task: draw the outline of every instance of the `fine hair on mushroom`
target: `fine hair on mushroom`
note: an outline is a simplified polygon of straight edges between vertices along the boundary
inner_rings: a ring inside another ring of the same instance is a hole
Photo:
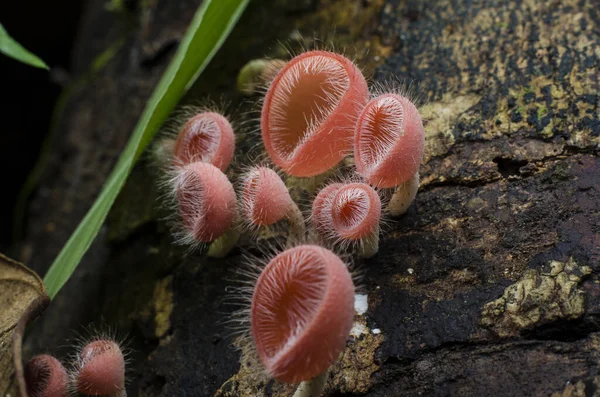
[[[237,241],[238,233],[234,230],[237,217],[237,200],[233,186],[225,174],[216,167],[208,163],[196,162],[175,169],[168,184],[170,188],[169,199],[173,208],[172,213],[172,222],[176,241],[193,249],[198,247],[207,245],[222,237],[229,241],[217,241],[218,248],[210,256],[223,257],[232,247],[231,241]]]
[[[387,210],[391,215],[396,216],[403,214],[414,198],[418,187],[418,171],[423,157],[425,136],[422,119],[416,107],[410,99],[395,93],[386,93],[378,96],[370,100],[363,109],[356,124],[354,139],[354,159],[357,171],[370,185],[380,188],[396,188],[396,194],[403,197],[391,197]]]
[[[263,102],[260,121],[263,141],[267,152],[274,163],[288,174],[300,177],[310,177],[323,173],[337,164],[351,150],[353,127],[360,111],[368,99],[368,85],[362,73],[351,60],[335,52],[316,50],[305,52],[293,58],[283,67],[270,84]]]
[[[154,162],[158,164],[160,168],[169,170],[172,166],[181,166],[197,161],[208,162],[225,172],[234,159],[235,143],[235,132],[239,127],[227,113],[231,113],[225,110],[228,106],[207,102],[206,104],[197,106],[192,105],[184,106],[174,114],[161,132],[161,136],[153,147],[152,155]]]
[[[24,369],[24,373],[27,391],[30,397],[67,397],[69,390],[69,376],[65,368],[57,358],[47,354],[41,354],[33,357],[29,360]]]
[[[96,396],[126,397],[127,393],[125,388],[126,380],[125,372],[127,361],[121,344],[112,338],[94,338],[80,347],[75,356],[71,373],[71,382],[73,390],[79,393]]]
[[[325,186],[317,195],[313,203],[312,209],[311,222],[314,229],[325,241],[330,241],[346,250],[352,246],[358,246],[361,256],[369,258],[378,252],[381,215],[381,200],[377,192],[370,185],[363,183],[333,183]]]
[[[303,241],[305,233],[305,223],[303,215],[298,206],[291,197],[285,184],[279,175],[272,169],[265,166],[256,166],[251,168],[241,177],[240,198],[243,222],[253,228],[269,226],[284,219],[289,223],[288,246],[292,246],[296,242]]]
[[[284,251],[274,257],[262,271],[253,290],[250,317],[251,332],[257,353],[268,374],[278,380],[288,383],[296,383],[310,380],[324,373],[331,366],[345,346],[354,316],[354,283],[346,265],[336,254],[322,247],[314,245],[300,245]]]

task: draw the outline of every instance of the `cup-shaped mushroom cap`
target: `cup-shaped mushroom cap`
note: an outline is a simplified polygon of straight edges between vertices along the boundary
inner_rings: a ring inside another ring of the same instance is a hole
[[[294,204],[284,183],[276,172],[266,167],[253,167],[245,176],[243,181],[242,204],[244,215],[251,223],[260,226],[264,226],[274,224],[288,215],[291,209]]]
[[[273,80],[266,95],[262,109],[261,118],[262,137],[267,151],[272,160],[288,174],[301,177],[313,176],[324,172],[338,163],[351,149],[354,124],[362,108],[368,100],[368,86],[361,72],[352,61],[339,54],[323,51],[309,51],[294,58],[285,65]]]
[[[125,385],[125,362],[123,354],[119,346],[115,341],[109,340],[96,340],[86,345],[81,351],[79,355],[79,369],[76,379],[76,386],[79,393],[90,395],[111,395],[124,389]]]
[[[178,202],[181,221],[187,233],[196,240],[200,242],[210,242],[217,238],[230,228],[235,217],[236,211],[236,196],[232,185],[225,174],[216,167],[208,163],[194,162],[183,167],[179,170],[175,181],[175,191]]]
[[[30,397],[66,397],[68,393],[69,378],[66,370],[62,364],[55,358],[46,354],[42,354],[33,357],[26,365],[24,372],[27,390]]]
[[[336,191],[331,204],[331,225],[336,234],[343,239],[352,240],[358,240],[365,238],[378,231],[381,214],[381,201],[376,191],[368,185],[363,183],[346,184]]]
[[[202,112],[193,117],[181,128],[176,141],[174,151],[175,163],[178,165],[184,165],[198,161],[210,163],[223,171],[227,169],[232,159],[235,145],[235,139],[233,129],[229,121],[223,115],[213,112]]]
[[[330,228],[331,210],[331,206],[336,192],[344,185],[341,183],[332,183],[321,189],[315,198],[312,205],[311,221],[314,229],[323,234],[327,233]]]
[[[268,373],[278,380],[289,383],[296,383],[310,379],[326,370],[336,359],[344,347],[352,326],[353,316],[354,287],[351,276],[343,262],[332,252],[322,247],[311,245],[302,245],[284,251],[271,260],[259,277],[253,295],[251,309],[251,330],[258,354]]]
[[[411,179],[418,170],[422,160],[424,148],[424,130],[421,118],[415,105],[407,98],[394,94],[384,94],[368,102],[361,113],[356,124],[354,139],[354,156],[358,173],[366,179],[369,184],[381,188],[392,188]]]

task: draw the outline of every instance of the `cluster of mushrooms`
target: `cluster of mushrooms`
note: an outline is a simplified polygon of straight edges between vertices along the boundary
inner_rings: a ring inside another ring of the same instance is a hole
[[[80,394],[96,396],[126,397],[125,382],[125,370],[126,360],[121,345],[112,338],[106,335],[100,335],[80,345],[71,361],[68,369],[56,358],[47,354],[36,355],[29,360],[25,368],[25,377],[27,393],[30,397],[66,397]]]
[[[397,92],[370,93],[365,77],[352,61],[337,53],[317,50],[305,52],[286,63],[280,60],[266,61],[259,69],[267,88],[261,109],[260,126],[263,144],[272,166],[253,166],[239,176],[237,193],[226,172],[234,156],[235,134],[230,121],[217,111],[202,111],[187,120],[175,136],[163,139],[156,146],[167,169],[163,170],[176,223],[176,239],[183,244],[208,247],[207,256],[224,257],[235,246],[242,232],[287,223],[287,248],[273,257],[254,279],[248,311],[250,329],[256,352],[268,375],[284,383],[299,384],[295,397],[320,396],[325,385],[328,370],[345,346],[353,323],[355,286],[347,266],[334,251],[369,257],[377,253],[382,213],[397,216],[403,214],[414,200],[419,184],[418,171],[424,151],[424,129],[418,110],[408,98]],[[49,356],[34,357],[28,366],[28,389],[31,397],[62,397],[67,395],[67,385],[75,385],[76,391],[91,395],[125,396],[123,355],[113,341],[103,339],[95,349],[82,348],[79,356],[75,378],[68,381],[67,373],[57,360]],[[346,169],[337,169],[344,177],[331,178],[313,198],[309,216],[305,216],[290,194],[286,183],[295,178],[309,178],[324,174],[343,162]],[[121,361],[114,360],[118,349]]]
[[[364,258],[377,253],[382,213],[398,216],[406,211],[414,199],[419,185],[418,171],[424,151],[424,129],[418,110],[408,98],[396,92],[385,92],[371,96],[367,82],[361,72],[352,61],[337,53],[325,51],[307,51],[285,63],[279,60],[263,63],[262,76],[266,76],[266,94],[262,103],[260,126],[264,147],[273,166],[252,166],[239,176],[237,193],[225,172],[234,156],[235,136],[230,122],[218,112],[206,111],[192,116],[179,131],[177,137],[161,141],[161,147],[170,147],[168,188],[178,221],[177,235],[180,242],[195,245],[209,245],[207,256],[223,257],[234,247],[240,233],[286,222],[288,235],[286,249],[273,257],[254,280],[249,315],[250,330],[256,351],[268,374],[279,381],[300,385],[295,397],[318,396],[324,388],[327,371],[345,346],[353,323],[355,286],[347,266],[333,251],[356,252]],[[350,165],[353,161],[344,179],[339,177],[321,187],[312,201],[310,216],[306,217],[291,196],[286,183],[293,179],[314,177],[327,172],[343,161]]]

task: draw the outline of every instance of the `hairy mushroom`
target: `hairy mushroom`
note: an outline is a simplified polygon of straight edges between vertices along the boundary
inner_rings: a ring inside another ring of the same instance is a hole
[[[324,238],[346,246],[353,244],[359,244],[363,257],[370,257],[376,254],[378,249],[381,213],[381,201],[376,191],[369,185],[362,183],[349,183],[345,184],[335,183],[327,186],[320,191],[313,203],[312,216],[312,224],[316,231]]]
[[[292,199],[285,184],[276,172],[269,168],[265,167],[252,167],[243,178],[243,183],[241,195],[242,209],[244,217],[249,224],[260,227],[271,225],[283,219],[287,220],[290,227],[290,231],[288,239],[288,245],[303,240],[305,231],[305,223],[302,214],[297,205]]]
[[[318,395],[324,386],[325,378],[324,374],[336,359],[345,346],[352,324],[354,313],[354,286],[351,275],[342,260],[331,251],[316,245],[301,245],[282,252],[273,258],[264,269],[258,279],[254,288],[250,312],[251,333],[260,359],[269,375],[283,382],[290,383],[307,382],[299,386],[298,396],[307,396]]]
[[[67,397],[69,389],[69,377],[65,368],[55,357],[45,354],[41,354],[30,359],[25,368],[25,377],[27,392],[31,397]]]
[[[268,154],[275,164],[291,175],[301,177],[308,177],[320,174],[335,166],[351,149],[352,143],[353,126],[362,108],[368,100],[368,88],[365,78],[352,61],[339,54],[325,51],[308,51],[290,60],[281,70],[273,80],[266,94],[261,113],[261,125],[262,137]]]
[[[416,107],[409,99],[400,95],[391,93],[379,96],[368,102],[361,113],[355,128],[354,143],[354,155],[357,171],[370,185],[380,188],[397,188],[396,192],[390,201],[388,209],[391,215],[398,216],[405,212],[414,198],[418,187],[418,170],[422,160],[424,149],[424,130],[422,120]]]

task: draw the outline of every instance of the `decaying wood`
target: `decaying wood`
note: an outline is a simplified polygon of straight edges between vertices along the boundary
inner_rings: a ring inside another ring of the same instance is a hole
[[[398,396],[426,395],[497,396],[528,395],[578,396],[599,394],[600,310],[600,162],[598,155],[600,140],[600,10],[595,0],[536,1],[532,0],[468,1],[331,0],[311,1],[254,1],[227,43],[190,94],[190,98],[222,96],[236,104],[242,100],[234,91],[237,71],[252,58],[281,55],[277,41],[295,36],[295,27],[305,35],[325,35],[357,59],[376,83],[396,78],[414,82],[412,89],[421,99],[420,110],[427,123],[427,147],[421,187],[415,203],[404,217],[390,221],[382,236],[379,255],[356,265],[361,269],[369,310],[357,319],[353,339],[332,371],[326,390],[329,395]],[[239,252],[223,261],[185,255],[173,247],[157,204],[153,168],[144,160],[134,171],[103,232],[75,274],[29,337],[29,351],[52,350],[89,323],[108,324],[129,337],[132,353],[130,395],[231,396],[283,395],[291,389],[264,378],[248,349],[237,350],[223,323],[231,309],[222,302],[242,260]],[[83,73],[97,54],[124,36],[125,45],[93,80],[73,96],[62,120],[63,135],[31,207],[26,252],[32,252],[28,262],[43,266],[49,264],[91,204],[199,2],[195,0],[141,2],[130,11],[138,25],[128,31],[119,16],[103,9],[104,0],[93,1],[84,20],[74,58],[77,73]],[[256,144],[249,135],[239,143],[242,148]]]

